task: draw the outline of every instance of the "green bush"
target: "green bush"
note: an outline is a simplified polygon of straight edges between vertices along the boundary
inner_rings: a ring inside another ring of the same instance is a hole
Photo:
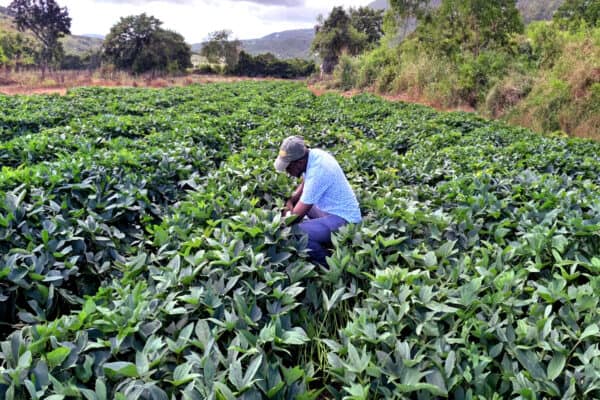
[[[486,97],[484,111],[486,114],[496,118],[504,115],[506,111],[510,109],[516,105],[530,93],[533,85],[533,78],[529,75],[518,72],[511,72],[506,77],[495,84],[488,93]]]
[[[221,74],[223,73],[223,69],[220,65],[216,64],[201,64],[199,67],[193,70],[193,73],[198,74]]]
[[[312,61],[299,59],[285,60],[280,60],[270,53],[261,54],[254,56],[242,51],[239,56],[238,62],[232,73],[234,74],[253,77],[260,76],[265,76],[281,78],[290,78],[305,77],[313,74],[316,70],[316,64]]]
[[[510,63],[510,58],[505,52],[491,51],[486,51],[476,56],[466,53],[458,64],[459,77],[458,86],[458,91],[462,99],[474,106],[475,106],[485,99],[487,92],[492,85],[503,77]]]
[[[385,46],[381,46],[373,51],[365,54],[358,59],[358,75],[356,79],[356,86],[362,88],[370,86],[376,83],[379,79],[381,74],[385,74],[383,70],[389,67],[397,67],[399,62],[399,56],[396,51]]]
[[[560,31],[554,24],[545,21],[541,21],[528,25],[526,33],[526,37],[530,40],[532,51],[530,60],[533,67],[549,68],[552,67],[561,54],[564,46],[564,39],[563,35]]]
[[[357,63],[356,59],[348,55],[344,54],[340,58],[338,63],[333,72],[333,76],[337,86],[343,90],[348,90],[354,87],[356,83],[357,73]]]

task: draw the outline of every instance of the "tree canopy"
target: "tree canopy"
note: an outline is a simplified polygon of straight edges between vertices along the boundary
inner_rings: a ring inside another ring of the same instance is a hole
[[[319,17],[317,26],[315,28],[316,33],[311,47],[313,51],[317,52],[322,61],[322,68],[325,73],[330,73],[338,62],[340,55],[345,52],[351,55],[355,55],[363,51],[375,43],[382,37],[383,11],[370,9],[364,6],[358,9],[351,9],[348,13],[341,7],[334,7],[327,18]]]
[[[171,72],[180,71],[191,66],[191,49],[180,34],[161,28],[162,22],[156,18],[145,13],[135,16],[122,17],[119,22],[112,27],[103,44],[103,55],[104,59],[114,64],[117,68],[130,71],[134,73],[142,73],[150,71],[167,71]]]
[[[419,14],[421,19],[416,32],[417,38],[429,48],[447,55],[458,54],[466,52],[476,54],[488,49],[503,47],[508,43],[511,34],[523,32],[524,26],[519,12],[516,6],[516,0],[443,0],[439,8],[428,12]]]
[[[18,70],[22,67],[25,66],[33,65],[38,54],[34,41],[21,33],[15,32],[5,32],[0,35],[0,49],[4,53],[5,57],[4,65],[14,68]]]
[[[600,19],[600,0],[567,0],[556,12],[553,18],[562,28],[578,28],[582,22],[592,27],[598,26]]]
[[[203,45],[201,51],[201,55],[207,58],[210,63],[224,63],[229,70],[233,70],[238,62],[241,46],[240,40],[230,39],[232,32],[227,30],[219,30],[209,34],[209,38]]]
[[[50,63],[60,58],[63,53],[61,43],[57,40],[70,32],[71,20],[66,7],[60,7],[55,0],[13,0],[8,7],[9,12],[13,14],[17,28],[21,31],[29,30],[41,43],[40,60],[42,67],[43,72]]]

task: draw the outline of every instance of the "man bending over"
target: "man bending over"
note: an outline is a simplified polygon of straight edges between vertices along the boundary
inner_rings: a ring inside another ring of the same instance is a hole
[[[361,221],[361,213],[357,199],[345,175],[340,166],[333,156],[327,152],[319,149],[311,149],[306,146],[302,137],[296,136],[290,136],[283,141],[275,165],[276,170],[280,172],[286,171],[289,175],[301,179],[298,187],[286,203],[286,210],[298,216],[299,228],[308,235],[308,243],[311,259],[322,265],[326,263],[325,259],[328,254],[324,247],[331,242],[331,234],[347,223],[357,223]],[[302,221],[306,215],[307,219]]]

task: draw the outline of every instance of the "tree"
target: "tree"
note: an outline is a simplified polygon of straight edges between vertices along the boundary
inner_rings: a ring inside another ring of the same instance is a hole
[[[438,0],[389,0],[390,7],[397,15],[403,19],[407,19],[414,18],[418,20],[423,20],[439,5],[440,1]]]
[[[351,55],[356,55],[368,47],[370,37],[381,37],[381,25],[382,17],[374,18],[374,22],[379,21],[379,26],[368,21],[369,17],[361,11],[354,10],[354,21],[359,25],[359,29],[365,29],[365,31],[359,31],[352,23],[352,16],[345,11],[342,7],[334,7],[326,20],[323,16],[319,16],[318,23],[315,27],[315,36],[311,47],[313,51],[316,51],[321,59],[323,72],[329,74],[337,64],[341,54],[345,52]]]
[[[5,64],[10,68],[15,68],[18,72],[21,67],[34,65],[35,59],[38,53],[36,49],[36,45],[33,40],[20,33],[16,32],[17,33],[5,33],[0,36],[0,47],[3,51],[7,59]]]
[[[553,17],[554,21],[558,23],[561,28],[566,28],[577,29],[583,21],[589,26],[594,27],[598,26],[600,19],[600,0],[567,0],[563,5],[558,8]]]
[[[171,73],[182,71],[191,66],[191,51],[190,46],[186,44],[184,38],[178,33],[168,30],[159,29],[152,34],[148,44],[143,47],[133,64],[133,71],[137,72],[141,72],[153,70],[164,71]]]
[[[229,40],[232,32],[227,30],[219,30],[209,34],[209,38],[203,45],[201,51],[201,55],[207,58],[209,62],[214,64],[218,63],[220,64],[224,63],[229,71],[232,71],[238,63],[241,46],[241,42],[238,40]]]
[[[376,10],[369,7],[359,7],[358,9],[350,8],[349,13],[351,25],[359,32],[366,34],[366,40],[369,45],[375,44],[379,41],[383,34],[383,18],[384,10]]]
[[[62,48],[62,44],[57,40],[66,34],[70,34],[71,19],[68,14],[68,11],[66,7],[61,8],[54,0],[13,0],[9,5],[8,9],[14,16],[15,23],[20,31],[30,30],[33,34],[41,43],[41,50],[39,54],[40,62],[42,69],[42,77],[44,77],[47,67],[54,61],[58,60],[63,53]]]
[[[118,68],[136,73],[141,73],[149,71],[163,71],[176,72],[191,66],[191,50],[179,33],[161,29],[162,22],[154,17],[144,13],[136,16],[122,17],[119,22],[112,27],[103,44],[103,58],[112,63]]]
[[[444,0],[437,10],[426,14],[421,20],[417,30],[417,38],[429,48],[437,52],[450,56],[467,52],[476,55],[485,50],[501,48],[507,45],[511,34],[523,32],[523,23],[519,12],[516,6],[516,0]]]

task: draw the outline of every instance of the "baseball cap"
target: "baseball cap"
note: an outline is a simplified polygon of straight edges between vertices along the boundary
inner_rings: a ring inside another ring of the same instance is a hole
[[[290,136],[285,139],[282,143],[280,149],[279,154],[274,164],[277,171],[281,172],[285,171],[289,164],[292,162],[302,158],[306,153],[306,147],[303,138],[298,136]]]

